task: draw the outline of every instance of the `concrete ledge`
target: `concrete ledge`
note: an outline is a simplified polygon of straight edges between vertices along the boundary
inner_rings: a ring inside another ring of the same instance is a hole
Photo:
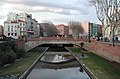
[[[45,54],[49,47],[47,48],[46,49],[34,62],[25,72],[21,75],[19,79],[26,79],[26,78],[32,70],[37,63],[38,63],[40,58]]]
[[[98,79],[89,69],[84,65],[86,64],[84,64],[79,60],[81,59],[70,51],[72,50],[70,50],[67,48],[66,48],[76,59],[78,62],[81,68],[83,68],[87,74],[88,74],[91,79]]]

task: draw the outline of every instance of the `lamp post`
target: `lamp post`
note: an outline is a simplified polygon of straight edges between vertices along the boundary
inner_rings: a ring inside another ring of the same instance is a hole
[[[90,36],[91,38],[90,33],[90,28],[91,30],[90,26],[91,24],[89,22],[89,25],[88,32],[89,30],[88,35],[88,42],[91,43]]]

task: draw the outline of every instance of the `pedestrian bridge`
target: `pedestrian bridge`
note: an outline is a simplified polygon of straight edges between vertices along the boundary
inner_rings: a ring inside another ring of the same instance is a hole
[[[83,41],[83,39],[76,39],[70,38],[56,37],[45,37],[43,38],[31,38],[27,39],[27,42],[25,44],[25,50],[27,51],[31,50],[31,49],[43,44],[63,44],[61,45],[66,44],[77,44]]]

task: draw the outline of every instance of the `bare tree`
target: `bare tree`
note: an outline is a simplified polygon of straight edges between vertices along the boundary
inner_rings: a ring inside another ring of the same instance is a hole
[[[111,37],[110,38],[112,43],[112,40],[114,44],[114,32],[115,30],[118,26],[119,20],[120,18],[119,17],[120,13],[118,7],[120,5],[120,1],[118,0],[90,0],[91,3],[96,7],[97,7],[96,11],[97,15],[99,13],[101,13],[101,10],[103,14],[101,15],[105,15],[104,16],[106,20],[106,23],[104,23],[107,27],[106,28],[110,27],[111,32],[110,35]]]
[[[103,36],[104,39],[105,37],[105,31],[108,27],[107,25],[105,28],[105,15],[103,7],[101,3],[102,3],[101,0],[89,0],[90,4],[94,6],[95,7],[97,16],[99,20],[102,24],[102,31],[104,31]]]
[[[41,27],[43,36],[54,36],[58,34],[58,31],[54,24],[51,22],[44,22],[46,23],[41,23]]]
[[[74,38],[78,38],[80,33],[82,34],[84,31],[83,27],[81,26],[80,22],[73,21],[69,21],[71,22],[68,22],[68,25],[72,31],[72,35]]]

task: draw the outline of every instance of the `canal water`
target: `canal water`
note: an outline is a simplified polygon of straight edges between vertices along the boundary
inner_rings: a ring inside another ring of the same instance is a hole
[[[81,72],[80,73],[80,68],[79,64],[76,60],[65,48],[61,47],[50,47],[43,57],[40,60],[33,69],[26,79],[90,79],[90,78],[85,71]]]

